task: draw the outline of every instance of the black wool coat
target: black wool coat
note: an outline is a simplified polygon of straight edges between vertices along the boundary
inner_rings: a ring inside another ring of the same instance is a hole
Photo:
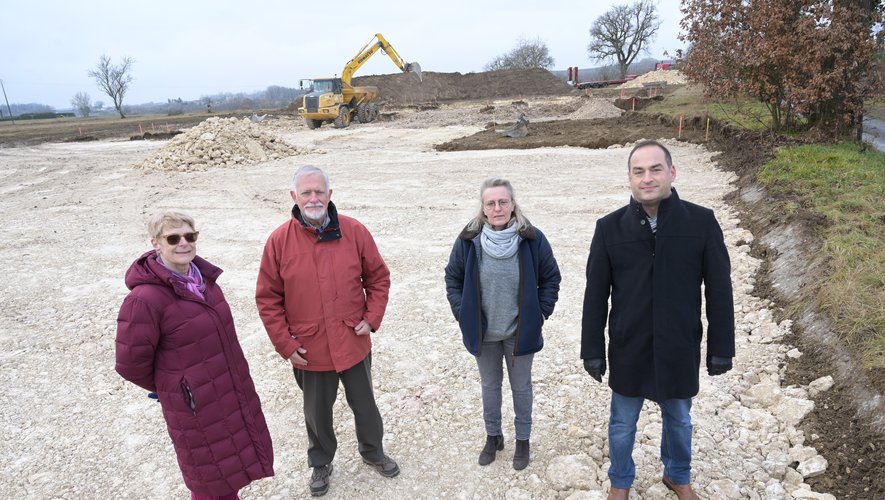
[[[701,319],[701,290],[703,285],[708,325],[706,354],[721,357],[734,357],[734,310],[729,258],[721,229],[712,210],[681,200],[674,188],[670,197],[662,201],[658,209],[656,235],[652,232],[641,204],[631,198],[629,204],[597,221],[587,265],[587,280],[583,307],[581,359],[605,358],[605,327],[608,322],[608,351],[609,385],[613,391],[628,397],[641,397],[658,402],[671,398],[687,399],[698,394],[701,345],[703,334]]]

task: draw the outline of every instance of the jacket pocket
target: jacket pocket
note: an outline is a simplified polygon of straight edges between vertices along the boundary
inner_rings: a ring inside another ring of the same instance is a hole
[[[342,321],[344,325],[352,329],[359,325],[362,320],[363,322],[363,315],[365,311],[362,307],[360,309],[352,311],[352,312],[347,314]]]
[[[289,330],[290,336],[296,339],[304,337],[310,337],[314,335],[318,332],[318,325],[315,323],[297,323],[295,324],[289,324]]]
[[[180,382],[180,387],[185,404],[192,412],[194,415],[196,412],[196,402],[191,389],[186,379],[183,376]]]

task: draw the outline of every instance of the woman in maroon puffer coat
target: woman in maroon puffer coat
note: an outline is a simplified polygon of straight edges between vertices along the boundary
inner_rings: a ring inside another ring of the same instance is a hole
[[[216,281],[222,270],[196,255],[196,233],[193,218],[181,212],[167,211],[155,215],[148,224],[153,250],[139,257],[127,271],[125,281],[130,291],[119,312],[116,342],[116,371],[124,378],[147,390],[157,393],[185,482],[194,499],[219,498],[236,500],[238,491],[252,481],[273,475],[273,453],[271,439],[249,371],[248,365],[238,341],[230,309]]]

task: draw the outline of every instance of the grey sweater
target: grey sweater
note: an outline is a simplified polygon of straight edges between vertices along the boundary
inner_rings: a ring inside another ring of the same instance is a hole
[[[484,342],[502,341],[511,337],[515,334],[518,316],[519,252],[508,258],[498,259],[483,251],[479,263],[482,310],[488,322],[487,330],[483,338]]]

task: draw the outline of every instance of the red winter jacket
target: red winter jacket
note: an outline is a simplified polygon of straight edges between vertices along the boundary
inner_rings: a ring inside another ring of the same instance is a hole
[[[353,330],[363,318],[375,330],[379,328],[387,306],[390,283],[389,271],[381,256],[369,231],[355,219],[338,215],[334,205],[329,202],[330,223],[322,234],[298,221],[298,206],[293,207],[293,217],[274,231],[266,243],[260,266],[256,290],[257,307],[266,330],[278,353],[286,360],[301,346],[308,351],[303,356],[309,364],[298,368],[309,371],[345,371],[365,359],[371,349],[370,335],[358,336]]]
[[[119,312],[116,342],[116,371],[124,378],[147,390],[157,393],[185,483],[192,492],[203,495],[222,496],[238,490],[254,480],[273,475],[273,453],[271,439],[249,371],[248,365],[238,341],[230,309],[216,281],[222,270],[197,256],[194,260],[206,283],[205,300],[192,295],[157,258],[151,250],[135,261],[126,273],[125,283],[131,291],[125,299]]]

